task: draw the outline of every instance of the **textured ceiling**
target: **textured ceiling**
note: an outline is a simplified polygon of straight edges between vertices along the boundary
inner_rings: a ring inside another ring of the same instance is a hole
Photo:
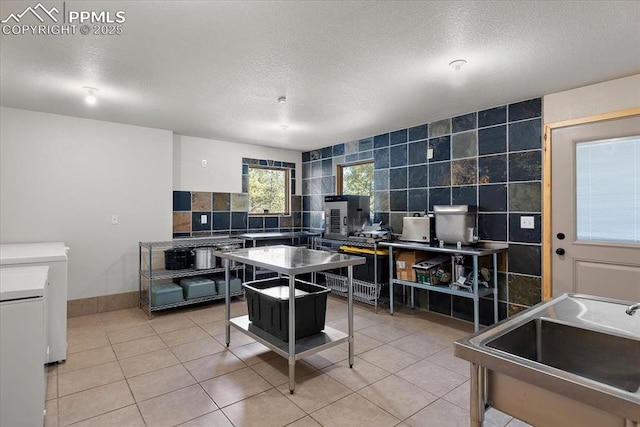
[[[42,1],[43,5],[63,10],[126,11],[122,35],[0,35],[0,104],[6,106],[172,130],[179,134],[305,151],[507,103],[640,73],[640,1],[537,1],[307,2],[106,1]],[[2,19],[38,1],[1,2],[0,10]],[[98,87],[99,103],[91,108],[82,102],[83,86]],[[456,74],[447,64],[460,57],[469,62]],[[288,102],[279,105],[276,98],[285,95]]]

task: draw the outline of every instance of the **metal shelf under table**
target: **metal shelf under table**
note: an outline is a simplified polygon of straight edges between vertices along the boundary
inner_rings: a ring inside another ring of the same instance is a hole
[[[324,329],[321,333],[295,340],[295,352],[294,359],[298,360],[339,344],[348,342],[348,334],[327,326]],[[272,350],[276,353],[283,357],[289,357],[288,351],[289,343],[280,339],[253,325],[249,320],[248,315],[230,319],[231,325]]]
[[[494,322],[498,323],[498,285],[497,278],[498,274],[497,255],[508,250],[508,245],[488,245],[468,246],[446,245],[442,246],[431,244],[397,241],[392,242],[381,242],[380,246],[389,247],[390,291],[390,314],[394,314],[393,288],[394,284],[411,287],[411,305],[414,306],[414,296],[413,289],[418,288],[472,299],[474,310],[474,330],[479,331],[479,301],[480,297],[493,294]],[[472,260],[473,276],[473,291],[451,289],[447,286],[429,285],[396,279],[393,276],[393,249],[412,250],[445,254],[450,256],[461,255],[470,256]],[[478,257],[492,255],[493,271],[493,286],[487,289],[480,289],[478,281]]]
[[[329,348],[344,342],[348,342],[349,366],[353,367],[354,359],[353,290],[353,266],[366,263],[366,259],[362,257],[283,245],[254,247],[225,252],[216,251],[215,255],[224,259],[226,283],[225,314],[225,341],[228,348],[230,341],[230,330],[231,326],[253,338],[282,356],[288,358],[289,372],[289,390],[292,395],[295,390],[295,361],[301,358]],[[230,261],[267,269],[289,277],[289,302],[295,301],[295,276],[325,270],[344,267],[348,268],[348,335],[326,326],[324,332],[305,338],[295,339],[295,303],[289,303],[289,324],[288,335],[291,339],[285,342],[253,326],[248,320],[248,315],[230,319],[230,298],[229,291],[231,270]]]

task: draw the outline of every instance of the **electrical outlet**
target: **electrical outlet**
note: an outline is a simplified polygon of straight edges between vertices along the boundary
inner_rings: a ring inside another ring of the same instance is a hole
[[[118,225],[119,223],[119,216],[117,214],[113,214],[111,217],[111,224],[114,225]]]
[[[534,229],[535,227],[534,217],[532,216],[522,216],[521,219],[521,228],[524,229]]]
[[[428,148],[427,151],[427,159],[433,159],[434,155],[434,149],[432,148]]]
[[[207,215],[201,215],[201,224],[207,224]]]

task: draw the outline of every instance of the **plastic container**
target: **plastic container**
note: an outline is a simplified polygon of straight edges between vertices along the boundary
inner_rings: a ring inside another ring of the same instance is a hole
[[[280,277],[254,281],[243,284],[247,301],[249,320],[256,326],[284,341],[289,341],[289,279]],[[295,339],[301,338],[319,333],[324,329],[326,314],[327,296],[331,291],[326,287],[295,279],[295,322],[296,327]]]
[[[151,306],[161,306],[171,304],[173,304],[184,301],[183,291],[182,287],[174,283],[167,283],[163,284],[155,284],[151,286]]]
[[[215,281],[217,293],[220,295],[226,295],[225,278],[224,276],[215,276],[211,279]],[[230,294],[233,295],[242,292],[242,281],[237,278],[230,278]]]
[[[216,295],[216,286],[215,282],[205,277],[190,277],[188,278],[184,278],[180,280],[180,285],[182,288],[186,300]]]

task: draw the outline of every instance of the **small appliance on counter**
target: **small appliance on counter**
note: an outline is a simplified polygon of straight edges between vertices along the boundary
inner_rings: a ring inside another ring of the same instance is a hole
[[[437,240],[446,244],[467,245],[474,244],[478,242],[476,223],[476,214],[470,210],[468,205],[434,205],[435,223],[435,232]]]
[[[381,222],[370,225],[363,225],[361,230],[357,231],[352,235],[348,237],[348,240],[358,241],[359,242],[372,243],[386,240],[390,240],[391,236],[390,231],[382,226],[382,222]]]
[[[325,196],[325,237],[332,239],[345,239],[362,229],[363,225],[370,223],[370,200],[369,196],[349,195],[336,195],[334,196]]]
[[[421,216],[403,217],[403,232],[399,239],[405,241],[428,243],[434,240],[433,215],[429,214],[425,216]]]

